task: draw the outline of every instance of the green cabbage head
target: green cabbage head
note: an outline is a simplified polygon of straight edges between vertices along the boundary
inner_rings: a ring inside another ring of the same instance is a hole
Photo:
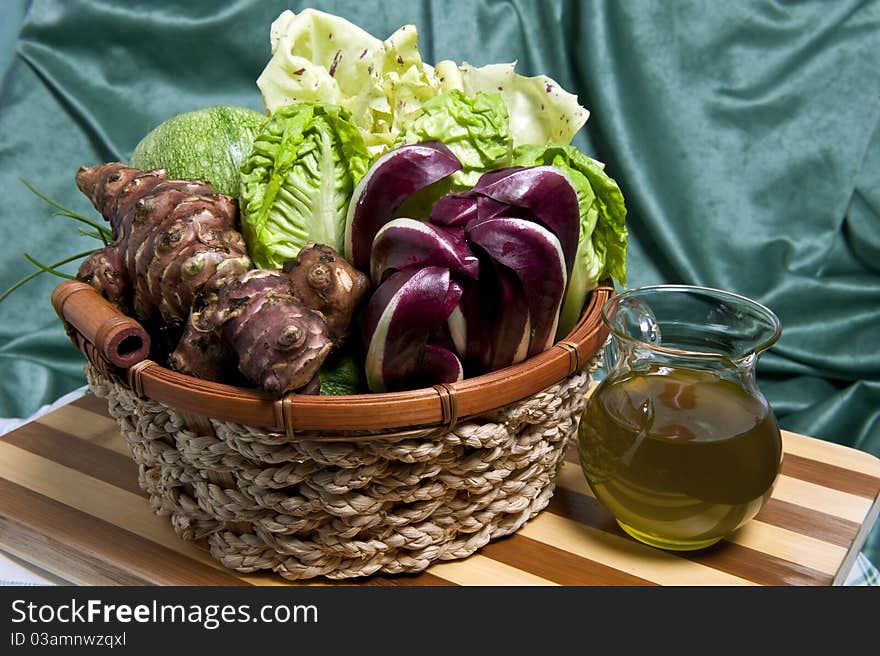
[[[242,229],[252,260],[260,268],[280,268],[310,242],[325,244],[342,252],[347,208],[355,186],[367,171],[371,160],[362,136],[345,109],[337,106],[300,103],[280,107],[272,115],[254,141],[253,148],[241,167],[240,200]]]

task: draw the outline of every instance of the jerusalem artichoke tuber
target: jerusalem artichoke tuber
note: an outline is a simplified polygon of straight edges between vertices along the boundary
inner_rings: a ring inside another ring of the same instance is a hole
[[[188,315],[194,296],[206,283],[219,284],[223,278],[241,275],[251,267],[243,239],[235,227],[237,212],[234,200],[214,192],[210,184],[198,181],[167,180],[162,170],[144,172],[116,162],[94,167],[81,167],[76,176],[76,184],[110,223],[114,242],[91,255],[81,266],[78,277],[91,284],[123,309],[131,311],[137,319],[144,320],[160,317],[168,325],[181,325]]]
[[[303,387],[314,377],[333,345],[326,324],[321,316],[305,307],[299,299],[293,295],[290,280],[284,273],[257,268],[227,283],[214,293],[203,294],[194,306],[183,335],[170,360],[171,366],[177,370],[208,378],[217,375],[206,368],[228,360],[222,358],[224,346],[238,354],[238,368],[246,377],[271,393],[277,394]]]
[[[320,244],[309,244],[300,251],[297,259],[288,261],[283,268],[291,278],[294,294],[302,300],[306,306],[320,313],[324,318],[333,337],[339,339],[346,333],[355,311],[365,297],[369,289],[369,279],[365,274],[357,270],[338,253],[328,246]]]
[[[183,334],[169,360],[170,366],[182,372],[217,381],[229,381],[235,366],[248,380],[277,395],[301,388],[312,382],[324,358],[345,333],[355,309],[367,293],[368,280],[328,246],[309,244],[286,272],[252,269],[241,234],[236,230],[237,206],[234,200],[215,192],[210,184],[198,181],[167,180],[162,170],[144,172],[115,162],[91,168],[82,167],[77,174],[77,184],[111,225],[114,242],[89,257],[80,267],[79,278],[93,285],[110,300],[142,321],[160,319],[167,327],[185,324]]]
[[[225,353],[230,347],[238,356],[238,368],[246,377],[272,393],[302,388],[314,377],[330,350],[346,333],[354,312],[366,295],[369,282],[365,275],[355,269],[336,252],[325,245],[309,244],[285,268],[285,272],[257,269],[232,280],[215,291],[206,290],[197,296],[182,338],[170,359],[171,366],[180,371],[215,381],[228,377],[223,365],[231,360]]]

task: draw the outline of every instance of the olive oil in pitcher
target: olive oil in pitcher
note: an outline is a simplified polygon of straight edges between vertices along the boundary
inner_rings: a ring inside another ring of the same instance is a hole
[[[660,285],[629,290],[607,301],[601,313],[613,339],[606,353],[608,373],[589,399],[580,423],[578,437],[579,457],[586,478],[595,495],[628,534],[645,543],[666,549],[681,550],[699,549],[715,543],[754,517],[770,497],[782,460],[781,436],[775,417],[755,381],[754,368],[759,354],[778,340],[782,327],[772,311],[742,296],[711,288],[676,285]]]
[[[642,541],[666,548],[698,548],[712,544],[754,516],[769,496],[780,466],[781,442],[776,421],[763,398],[749,394],[738,385],[710,371],[654,367],[616,379],[593,396],[580,426],[579,450],[584,473],[596,497],[612,512],[624,530]]]

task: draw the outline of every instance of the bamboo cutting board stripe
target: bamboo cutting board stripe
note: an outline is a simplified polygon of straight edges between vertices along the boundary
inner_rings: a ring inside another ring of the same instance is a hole
[[[846,553],[840,546],[771,524],[765,523],[763,512],[730,538],[728,542],[756,550],[751,560],[756,560],[769,556],[776,556],[810,566],[819,572],[833,575]],[[605,530],[622,532],[594,498],[578,468],[566,462],[558,480],[557,494],[562,498],[568,498],[571,505],[576,505],[575,497],[566,497],[565,492],[586,497],[580,501],[581,514],[586,504],[592,507],[592,516],[600,519]],[[737,550],[731,546],[722,552],[711,551],[703,552],[700,557],[714,553],[728,557]],[[813,522],[821,522],[822,516],[815,516]],[[764,508],[771,508],[775,500],[771,500]],[[696,555],[684,553],[681,557],[689,558]],[[589,522],[582,513],[582,521]],[[718,568],[723,569],[721,563],[717,563]]]
[[[786,453],[782,465],[782,473],[788,476],[826,487],[830,487],[850,494],[872,500],[876,494],[880,481],[877,477],[864,473],[850,470],[827,463],[822,463],[794,454]]]
[[[519,569],[477,553],[466,559],[446,562],[436,563],[430,568],[431,572],[449,581],[462,585],[474,585],[487,581],[491,581],[496,585],[519,586],[545,586],[558,584],[525,570]]]
[[[569,585],[656,585],[654,582],[590,559],[584,558],[565,550],[519,534],[515,539],[500,540],[489,544],[481,550],[482,554],[495,560],[499,560],[517,568],[527,570],[560,584]]]
[[[776,481],[773,496],[811,509],[841,517],[857,523],[863,523],[875,500],[853,495],[831,488],[788,476],[781,473]]]
[[[736,575],[762,585],[782,585],[796,575],[804,585],[819,583],[826,584],[832,580],[829,574],[811,569],[802,563],[793,563],[779,558],[765,551],[725,541],[721,546],[704,551],[675,554],[675,558],[695,561],[716,570]],[[630,540],[594,498],[581,495],[559,487],[549,509],[556,514],[569,517],[582,524],[596,528],[625,540]]]
[[[840,578],[876,509],[880,480],[880,462],[866,453],[788,433],[784,435],[784,465],[772,498],[755,520],[717,546],[700,552],[678,553],[660,551],[634,541],[622,531],[593,496],[581,473],[575,450],[569,450],[558,479],[557,490],[547,510],[528,522],[517,535],[491,543],[467,560],[436,563],[420,575],[376,576],[341,584],[392,585],[827,585]],[[166,518],[155,516],[137,482],[137,470],[103,401],[90,394],[0,439],[0,547],[77,584],[277,585],[285,582],[270,574],[242,575],[223,568],[205,552],[178,539]],[[317,579],[312,585],[340,584]]]
[[[0,480],[0,507],[4,518],[26,514],[31,528],[3,526],[4,541],[18,537],[18,543],[4,545],[17,556],[27,560],[31,540],[39,539],[50,531],[56,536],[49,547],[63,560],[65,551],[90,551],[101,554],[101,559],[93,561],[82,571],[64,569],[67,578],[75,583],[89,583],[133,585],[147,585],[159,577],[161,582],[169,584],[204,585],[216,584],[222,578],[230,585],[243,584],[239,578],[193,560],[185,555],[129,532],[113,524],[72,508],[28,489],[5,480]],[[148,569],[150,562],[163,561],[162,570]],[[140,554],[140,558],[133,560],[131,554]]]
[[[24,426],[6,438],[5,443],[19,448],[98,479],[134,494],[147,497],[138,485],[138,478],[137,466],[131,458],[93,444],[87,440],[78,438],[47,427],[41,423]]]
[[[756,519],[780,526],[785,526],[791,530],[804,535],[817,538],[825,542],[848,548],[851,542],[850,536],[855,535],[859,528],[859,524],[855,522],[817,511],[812,510],[778,499],[771,499],[769,503],[762,509]]]
[[[81,407],[77,404],[88,398],[94,399],[92,395],[80,398],[72,404],[63,407],[56,412],[44,416],[38,419],[39,424],[66,433],[74,430],[79,438],[92,444],[120,453],[128,459],[129,453],[127,446],[120,437],[118,426],[115,420],[103,413],[99,414],[94,409]]]

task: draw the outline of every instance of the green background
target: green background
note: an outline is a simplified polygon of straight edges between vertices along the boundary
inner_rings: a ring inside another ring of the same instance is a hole
[[[255,80],[269,59],[268,26],[283,9],[311,6],[343,16],[382,39],[406,22],[417,24],[424,60],[452,59],[477,65],[518,60],[520,73],[552,76],[593,112],[574,144],[605,163],[627,198],[630,241],[628,286],[665,282],[710,285],[750,296],[775,310],[784,325],[783,339],[759,361],[759,382],[784,427],[880,455],[880,27],[880,2],[596,1],[342,1],[134,2],[4,1],[0,26],[0,69],[4,70],[0,98],[0,290],[33,270],[20,256],[24,250],[47,263],[95,245],[23,187],[20,177],[69,207],[93,215],[92,207],[73,185],[77,167],[127,158],[140,138],[152,127],[175,113],[219,103],[263,109]],[[83,383],[82,359],[65,338],[48,300],[57,279],[42,276],[0,304],[0,417],[22,417]],[[877,563],[880,550],[876,530],[867,552]]]

